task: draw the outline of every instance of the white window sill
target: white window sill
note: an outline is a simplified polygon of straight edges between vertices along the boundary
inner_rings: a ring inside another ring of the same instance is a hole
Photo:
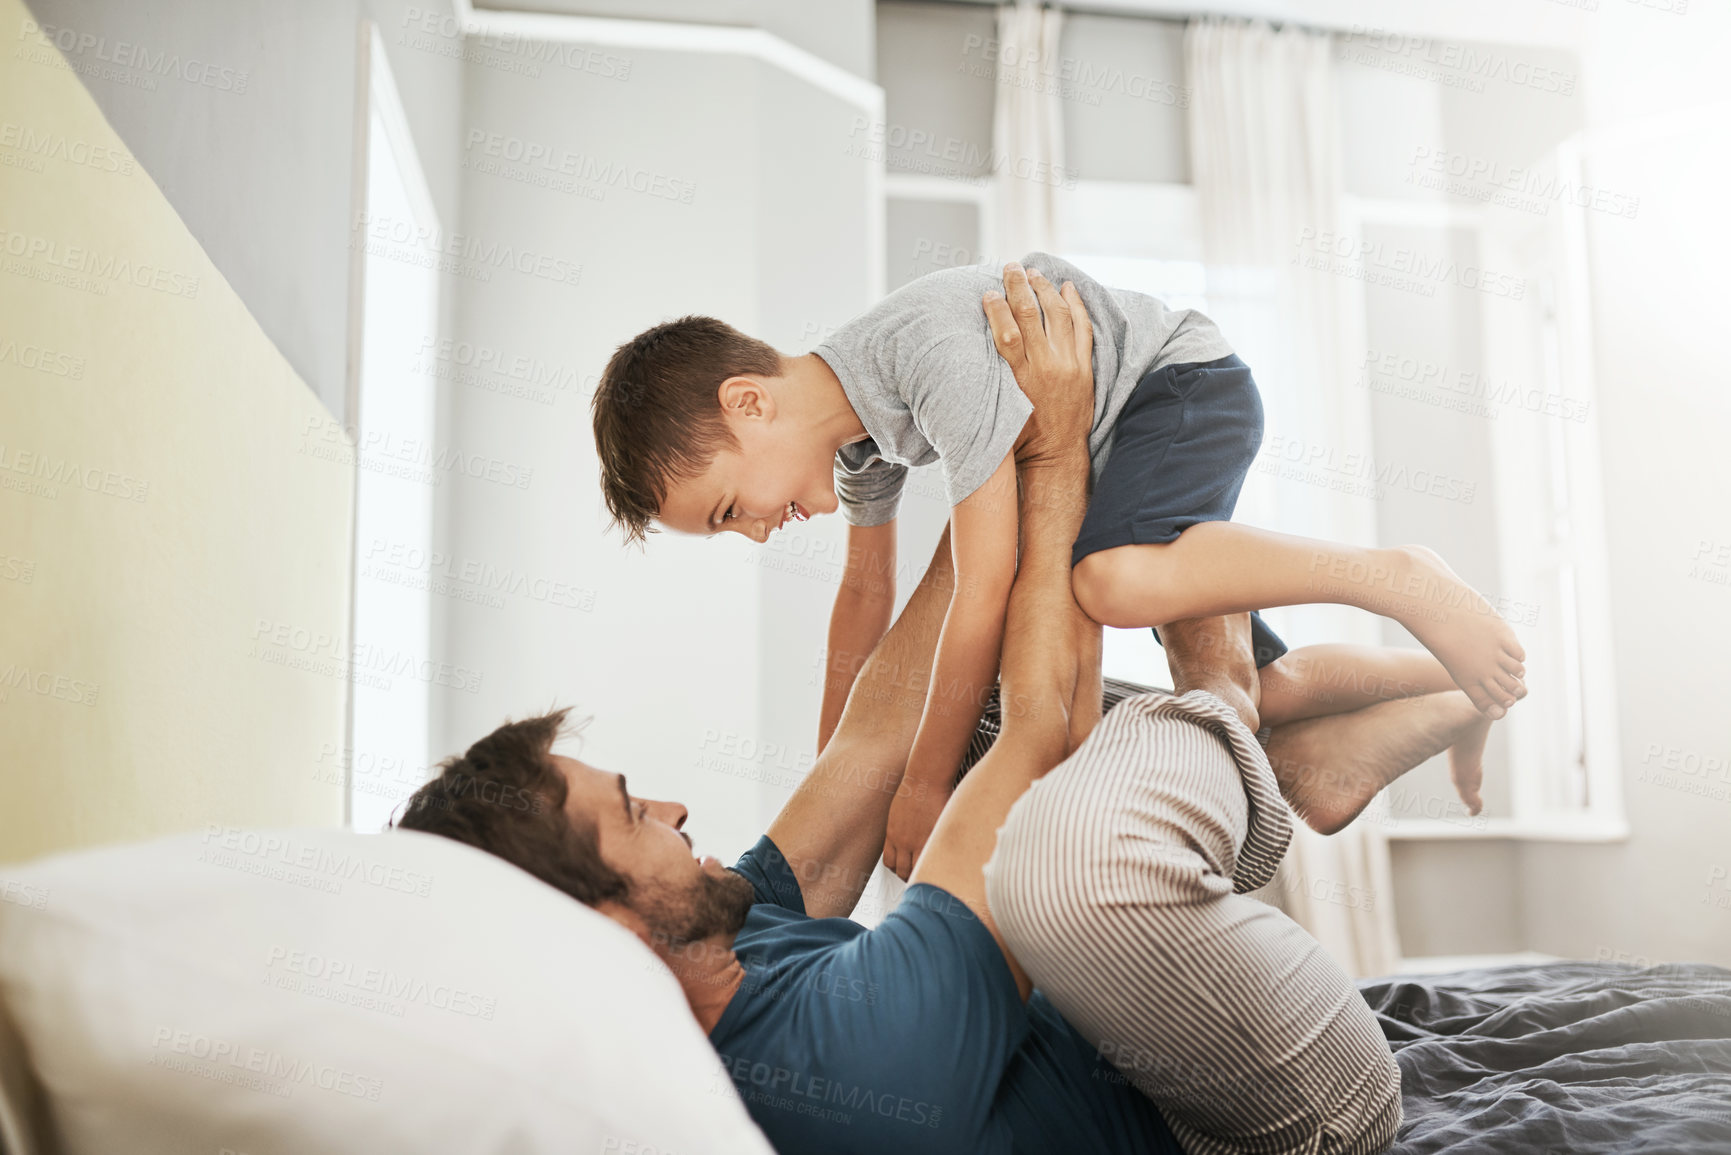
[[[1394,820],[1384,826],[1387,839],[1407,841],[1512,840],[1541,842],[1606,843],[1626,842],[1631,834],[1626,820],[1620,817],[1584,816],[1570,816],[1546,819],[1482,818]]]

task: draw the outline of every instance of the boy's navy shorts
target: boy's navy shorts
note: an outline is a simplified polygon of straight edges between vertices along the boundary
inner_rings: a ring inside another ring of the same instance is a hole
[[[1073,548],[1072,566],[1093,552],[1124,545],[1165,543],[1177,539],[1184,529],[1205,521],[1230,521],[1245,477],[1262,443],[1264,411],[1250,369],[1236,354],[1208,362],[1171,364],[1146,372],[1117,418],[1110,452]],[[1263,667],[1288,651],[1281,639],[1253,611],[1251,621],[1256,666]]]

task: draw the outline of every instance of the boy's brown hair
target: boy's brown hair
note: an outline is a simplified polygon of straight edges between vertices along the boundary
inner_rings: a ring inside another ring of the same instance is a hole
[[[691,315],[650,328],[619,347],[604,370],[592,401],[593,426],[600,465],[602,494],[614,525],[623,528],[628,543],[645,540],[673,482],[696,476],[709,466],[720,447],[738,450],[738,442],[726,426],[718,399],[719,384],[731,377],[746,374],[769,377],[782,375],[782,359],[776,349],[712,317]]]

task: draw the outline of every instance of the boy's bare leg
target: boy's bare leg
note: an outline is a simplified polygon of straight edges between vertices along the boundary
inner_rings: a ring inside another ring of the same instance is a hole
[[[1254,663],[1249,614],[1245,612],[1230,615],[1174,621],[1161,626],[1161,638],[1178,696],[1193,690],[1207,690],[1233,708],[1253,734],[1262,726],[1259,710],[1261,683]]]
[[[1266,750],[1284,797],[1302,819],[1321,834],[1333,834],[1351,822],[1381,789],[1437,753],[1476,742],[1480,754],[1489,723],[1461,691],[1450,691],[1382,702],[1347,713],[1290,722],[1275,727]],[[1477,780],[1464,781],[1457,775],[1455,785],[1474,814],[1481,808]]]
[[[1423,652],[1356,646],[1303,647],[1257,672],[1252,655],[1248,613],[1173,623],[1161,628],[1177,694],[1204,688],[1232,706],[1253,732],[1262,724],[1273,727],[1267,751],[1283,796],[1305,822],[1326,835],[1340,830],[1359,814],[1378,791],[1435,754],[1448,749],[1455,786],[1472,814],[1481,810],[1482,755],[1491,722],[1457,689],[1436,660]],[[1313,683],[1335,680],[1328,663],[1362,661],[1362,674],[1388,678],[1388,685],[1377,687],[1362,679],[1356,689],[1342,690],[1319,710],[1314,698],[1294,692],[1294,674]],[[1315,717],[1292,716],[1294,703],[1315,709]],[[1300,659],[1284,671],[1276,669],[1293,657]]]
[[[1262,668],[1260,712],[1265,725],[1277,727],[1290,722],[1356,711],[1380,702],[1452,691],[1457,688],[1444,667],[1428,652],[1412,649],[1331,644],[1299,648]],[[1448,750],[1451,778],[1470,813],[1477,814],[1482,807],[1483,753],[1492,720],[1480,713],[1477,725],[1467,728]]]
[[[1432,551],[1420,547],[1364,548],[1276,533],[1231,522],[1214,521],[1191,526],[1170,544],[1117,546],[1088,555],[1073,570],[1077,602],[1093,619],[1115,627],[1164,626],[1176,620],[1231,614],[1291,604],[1327,602],[1351,605],[1397,619],[1440,660],[1457,686],[1488,716],[1499,719],[1524,694],[1524,651],[1506,621]]]
[[[1352,711],[1384,701],[1458,689],[1442,664],[1426,650],[1341,644],[1321,644],[1294,649],[1260,670],[1261,690],[1260,711],[1266,726]]]

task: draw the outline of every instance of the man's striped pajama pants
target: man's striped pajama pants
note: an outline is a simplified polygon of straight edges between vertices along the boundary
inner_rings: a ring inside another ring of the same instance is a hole
[[[1401,1118],[1399,1071],[1369,1008],[1339,965],[1289,917],[1244,893],[1268,883],[1291,838],[1291,818],[1261,744],[1219,698],[1199,690],[1178,697],[1164,692],[1134,694],[1115,704],[1079,750],[1033,786],[1012,810],[986,872],[990,910],[1016,958],[1067,1020],[1155,1102],[1190,1155],[1378,1153],[1390,1146]]]

